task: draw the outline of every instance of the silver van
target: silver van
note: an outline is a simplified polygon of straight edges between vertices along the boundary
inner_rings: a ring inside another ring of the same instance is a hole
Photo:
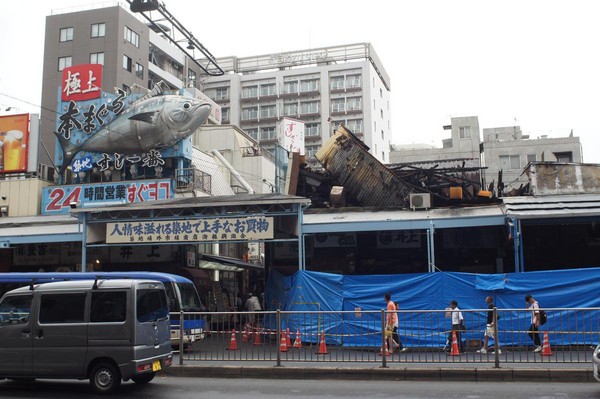
[[[150,382],[158,371],[172,364],[168,303],[163,284],[157,281],[116,279],[112,280],[97,280],[91,280],[48,283],[15,289],[6,293],[0,301],[0,378],[19,379],[51,378],[62,379],[89,379],[92,389],[99,393],[110,393],[116,390],[122,381],[132,380],[142,384]]]

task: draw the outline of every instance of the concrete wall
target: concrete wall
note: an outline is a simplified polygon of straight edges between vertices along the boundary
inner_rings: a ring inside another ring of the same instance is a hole
[[[17,180],[12,180],[0,181],[0,207],[8,206],[8,217],[33,216],[40,214],[41,200],[41,192],[42,188],[52,185],[49,182],[38,179],[21,179]]]

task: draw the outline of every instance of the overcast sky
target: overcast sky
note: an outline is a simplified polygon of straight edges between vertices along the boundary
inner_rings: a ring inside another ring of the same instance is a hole
[[[248,56],[364,42],[372,43],[391,79],[392,143],[425,143],[441,146],[441,140],[450,136],[441,126],[449,123],[452,116],[478,116],[481,128],[520,125],[523,133],[532,136],[567,137],[572,130],[583,142],[584,162],[600,163],[600,1],[504,0],[500,1],[426,0],[403,1],[377,0],[305,0],[301,1],[261,0],[223,0],[211,2],[192,0],[163,0],[168,10],[215,56]],[[0,115],[9,105],[23,112],[40,112],[45,17],[53,10],[75,9],[95,4],[87,0],[22,0],[5,5],[0,15],[0,60]],[[95,2],[109,7],[117,2]]]

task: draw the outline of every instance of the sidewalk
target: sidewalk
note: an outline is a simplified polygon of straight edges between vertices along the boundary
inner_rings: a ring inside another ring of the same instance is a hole
[[[389,363],[387,369],[378,365],[359,363],[319,362],[284,362],[281,367],[277,367],[271,361],[253,362],[189,361],[181,367],[174,359],[174,365],[162,371],[163,375],[184,377],[296,379],[383,380],[442,381],[470,381],[474,382],[505,381],[521,382],[525,381],[548,382],[594,382],[591,364],[526,364],[512,364],[494,368],[492,364],[478,364],[471,366],[465,363],[444,365],[419,363]]]

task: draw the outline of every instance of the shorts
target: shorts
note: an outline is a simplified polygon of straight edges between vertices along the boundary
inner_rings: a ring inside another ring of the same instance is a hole
[[[494,338],[494,326],[490,324],[487,324],[486,327],[485,335],[483,336],[486,336],[490,338]]]

